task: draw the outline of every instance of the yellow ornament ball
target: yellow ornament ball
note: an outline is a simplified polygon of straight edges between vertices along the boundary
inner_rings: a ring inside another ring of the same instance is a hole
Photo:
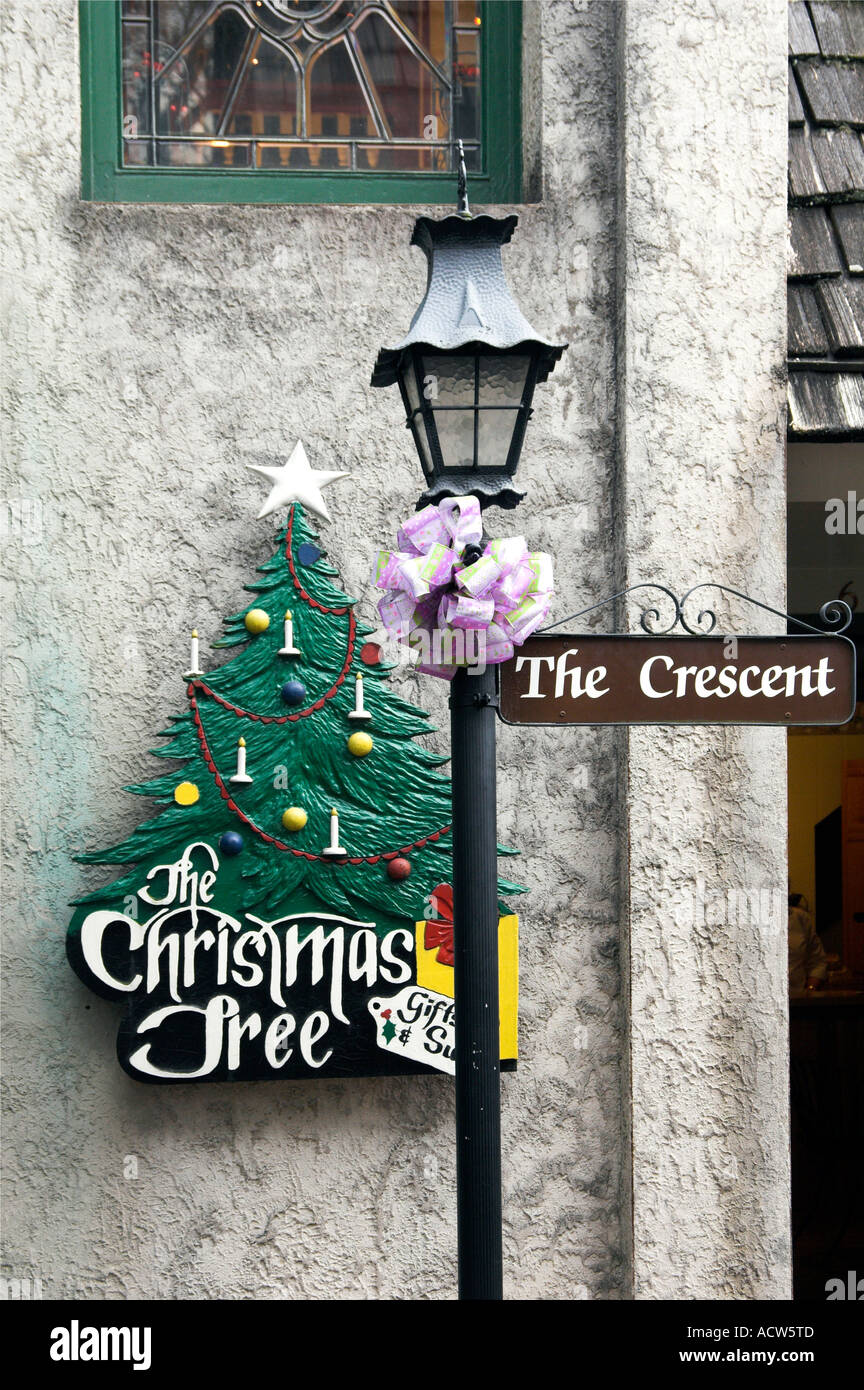
[[[351,735],[347,742],[348,749],[350,753],[357,757],[364,757],[373,749],[373,741],[371,737],[368,733],[358,731]]]
[[[306,825],[308,818],[306,811],[300,807],[289,807],[282,814],[282,824],[285,829],[291,831],[299,831]]]
[[[255,608],[249,611],[245,616],[244,622],[247,630],[252,634],[258,634],[267,630],[270,624],[270,619],[268,614],[262,609]]]
[[[186,781],[177,785],[174,791],[174,799],[177,804],[183,806],[189,806],[195,804],[199,799],[199,788],[193,783]]]

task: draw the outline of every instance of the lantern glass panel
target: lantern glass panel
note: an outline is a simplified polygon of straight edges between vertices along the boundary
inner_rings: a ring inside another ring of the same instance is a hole
[[[425,355],[422,360],[424,394],[433,407],[460,407],[473,408],[475,401],[475,356],[463,356]]]
[[[482,468],[504,470],[507,465],[513,433],[520,418],[517,410],[485,410],[481,408],[478,413],[478,466]]]
[[[424,472],[429,479],[435,475],[424,418],[419,409],[421,400],[417,377],[417,366],[413,357],[409,356],[404,363],[400,375],[400,383],[409,423]]]
[[[474,453],[474,409],[470,408],[450,410],[436,409],[433,413],[444,469],[470,469],[475,466]]]
[[[407,415],[425,473],[431,478],[450,471],[514,472],[530,407],[530,389],[526,400],[526,386],[530,385],[534,359],[531,353],[492,352],[488,348],[481,352],[443,353],[424,351],[406,354],[399,377]]]
[[[475,359],[473,355],[435,355],[423,355],[421,362],[422,387],[424,399],[431,411],[431,416],[427,414],[428,427],[437,440],[444,469],[469,469],[474,467]]]
[[[511,405],[517,408],[521,403],[526,380],[531,364],[531,358],[528,354],[482,355],[479,360],[480,405]]]
[[[409,356],[402,370],[401,375],[407,401],[407,407],[412,414],[418,409],[420,402],[420,396],[416,376],[415,363]]]

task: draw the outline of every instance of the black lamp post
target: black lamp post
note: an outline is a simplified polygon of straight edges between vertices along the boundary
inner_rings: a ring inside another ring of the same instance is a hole
[[[516,507],[524,495],[513,483],[537,382],[545,380],[567,346],[539,339],[512,299],[503,272],[500,249],[510,238],[518,219],[469,214],[464,163],[460,158],[459,212],[441,219],[417,218],[411,242],[423,248],[428,260],[427,290],[405,339],[379,352],[372,378],[373,387],[398,383],[427,483],[417,508],[450,496],[474,494],[482,506]],[[457,1189],[460,1299],[502,1299],[500,1092],[495,717],[497,694],[494,667],[474,676],[460,669],[451,684],[451,719],[456,1065]]]

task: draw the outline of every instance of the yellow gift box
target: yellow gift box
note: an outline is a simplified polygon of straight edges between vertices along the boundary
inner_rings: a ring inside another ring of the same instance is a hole
[[[499,918],[498,936],[499,958],[499,991],[500,1055],[502,1063],[515,1063],[518,1056],[518,916],[514,913]],[[417,985],[454,999],[454,967],[438,961],[439,948],[437,944],[430,949],[426,949],[425,940],[427,921],[420,921],[415,924],[417,973]]]

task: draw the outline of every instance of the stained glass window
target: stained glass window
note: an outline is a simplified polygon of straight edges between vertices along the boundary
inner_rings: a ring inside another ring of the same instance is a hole
[[[474,0],[121,0],[122,168],[392,173],[448,173],[455,169],[455,141],[463,140],[469,170],[483,170],[481,5]]]

